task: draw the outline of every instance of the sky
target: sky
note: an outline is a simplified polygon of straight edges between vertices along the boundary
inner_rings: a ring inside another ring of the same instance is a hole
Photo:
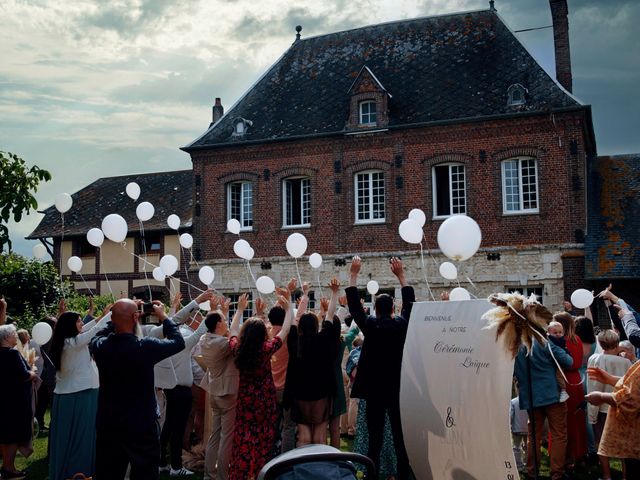
[[[0,5],[0,150],[11,152],[51,172],[54,178],[35,193],[41,211],[51,205],[58,193],[73,193],[100,177],[191,168],[190,156],[178,149],[203,134],[211,120],[211,107],[216,97],[221,97],[225,112],[283,53],[295,39],[295,25],[301,25],[303,38],[393,20],[488,8],[488,0],[261,0],[67,0],[3,0]],[[640,16],[640,3],[636,0],[568,0],[574,95],[592,107],[599,155],[640,152],[640,94],[640,37],[636,32]],[[551,25],[548,0],[495,0],[497,11],[513,31]],[[552,29],[515,33],[546,71],[555,76]],[[14,251],[30,256],[34,242],[23,239],[36,227],[43,215],[34,212],[17,224],[9,224]]]

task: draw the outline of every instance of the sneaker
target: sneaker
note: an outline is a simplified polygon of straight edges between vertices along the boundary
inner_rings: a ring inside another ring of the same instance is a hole
[[[567,390],[561,390],[560,393],[559,402],[562,403],[566,402],[570,397],[566,391]]]
[[[168,465],[164,465],[166,466],[159,466],[159,473],[161,474],[165,473],[169,473],[171,469],[172,468]]]
[[[194,472],[189,470],[184,467],[181,468],[175,471],[172,467],[170,470],[170,476],[185,476],[194,475]]]

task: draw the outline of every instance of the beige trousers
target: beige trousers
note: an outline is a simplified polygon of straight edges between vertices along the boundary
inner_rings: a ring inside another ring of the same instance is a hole
[[[204,480],[227,480],[229,471],[229,466],[231,457],[236,410],[236,394],[222,396],[210,396],[210,405],[212,412],[212,431],[207,443],[205,454],[205,465]]]

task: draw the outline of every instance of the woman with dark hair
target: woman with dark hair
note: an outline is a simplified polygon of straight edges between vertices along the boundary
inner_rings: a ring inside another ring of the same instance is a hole
[[[292,420],[298,424],[298,441],[297,446],[326,443],[327,426],[336,390],[336,381],[334,369],[340,338],[340,320],[333,317],[339,284],[336,280],[336,290],[332,294],[331,303],[327,310],[327,317],[333,321],[323,321],[319,330],[320,322],[315,313],[306,313],[307,293],[303,286],[304,295],[298,310],[299,320],[291,328],[287,341],[291,361],[287,375],[290,386],[290,395],[292,406]]]
[[[282,345],[289,332],[291,322],[290,301],[283,296],[279,296],[278,303],[287,313],[281,331],[274,337],[269,340],[266,326],[263,320],[255,317],[247,319],[239,330],[240,319],[248,305],[248,295],[244,294],[239,299],[230,329],[229,345],[235,357],[235,361],[240,376],[236,408],[236,415],[229,480],[255,479],[262,467],[266,464],[275,436],[275,427],[277,416],[276,393],[271,370],[271,357]],[[284,289],[278,289],[278,293],[283,293]]]
[[[49,357],[56,369],[56,380],[51,417],[49,467],[49,480],[65,480],[80,472],[88,477],[94,473],[95,453],[95,426],[99,384],[97,367],[90,355],[88,347],[90,341],[99,330],[101,321],[107,314],[109,306],[100,318],[84,324],[81,315],[75,312],[64,312],[58,317],[51,341]]]
[[[574,468],[575,462],[580,460],[587,455],[586,413],[583,406],[585,394],[583,384],[584,380],[581,378],[579,370],[583,362],[583,345],[581,340],[576,334],[574,317],[566,312],[559,312],[553,315],[553,320],[563,325],[566,343],[566,348],[573,360],[573,364],[564,371],[567,382],[566,389],[569,396],[567,403],[567,444],[566,467],[569,472]]]

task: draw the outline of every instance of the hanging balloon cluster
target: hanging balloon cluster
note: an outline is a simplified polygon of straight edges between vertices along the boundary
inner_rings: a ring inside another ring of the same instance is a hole
[[[455,262],[462,262],[472,257],[480,247],[482,237],[479,226],[472,218],[465,215],[455,215],[448,218],[440,225],[437,235],[438,244],[443,254]],[[429,284],[427,270],[424,259],[423,239],[426,243],[423,228],[427,218],[421,209],[413,209],[405,220],[400,223],[398,230],[402,239],[408,243],[420,245],[421,266],[428,292],[433,300],[435,299]],[[443,262],[438,268],[441,276],[445,279],[458,282],[458,287],[452,289],[449,295],[449,300],[469,300],[472,296],[465,288],[461,287],[458,278],[458,269],[453,262]],[[429,250],[429,254],[437,266],[437,263]],[[467,277],[468,282],[472,284],[471,280]]]

